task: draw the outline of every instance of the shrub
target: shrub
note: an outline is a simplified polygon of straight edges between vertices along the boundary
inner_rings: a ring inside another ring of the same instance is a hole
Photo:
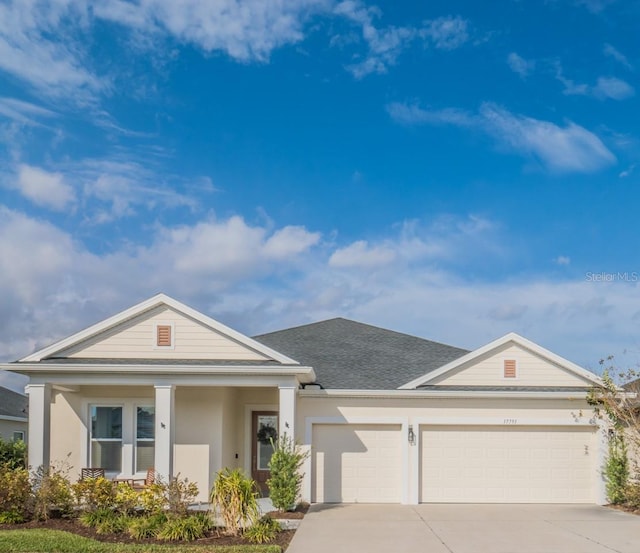
[[[115,534],[124,532],[128,528],[129,522],[129,517],[123,514],[109,511],[109,515],[102,518],[95,526],[96,532],[99,534]]]
[[[210,526],[209,521],[200,515],[192,515],[188,516],[169,517],[157,534],[157,538],[162,540],[177,541],[192,541],[203,537],[206,533]]]
[[[53,464],[48,467],[41,466],[35,472],[32,479],[33,501],[34,505],[33,510],[34,517],[40,520],[48,520],[54,512],[62,516],[68,516],[72,511],[73,501],[73,497],[71,484],[67,476],[68,470],[62,468]]]
[[[263,517],[251,527],[245,530],[244,535],[250,542],[258,544],[266,543],[272,541],[281,530],[280,524],[275,520],[267,516]]]
[[[169,483],[165,486],[164,491],[168,511],[173,514],[183,516],[187,514],[189,504],[193,503],[199,492],[197,485],[194,483],[190,483],[188,479],[180,479],[179,474],[175,477],[170,479]]]
[[[14,524],[21,523],[25,521],[23,514],[19,511],[15,510],[0,512],[0,524]]]
[[[132,538],[137,539],[155,538],[167,521],[167,516],[163,513],[159,513],[153,515],[137,517],[131,519],[128,528],[128,533]]]
[[[111,509],[115,508],[116,502],[116,489],[113,482],[103,477],[91,478],[84,479],[72,484],[71,488],[78,504],[88,511]]]
[[[299,494],[303,475],[299,471],[308,454],[301,452],[299,447],[285,434],[279,441],[269,463],[271,474],[267,482],[269,489],[269,495],[275,507],[282,511],[291,510],[295,508]]]
[[[5,441],[0,436],[0,465],[9,467],[10,468],[27,468],[26,460],[27,454],[27,446],[25,442],[21,440],[15,441]]]
[[[139,495],[127,482],[119,482],[115,487],[115,493],[113,499],[113,506],[116,511],[125,514],[130,514],[134,512],[139,503]]]
[[[234,536],[238,535],[243,525],[249,525],[258,518],[257,489],[256,482],[249,478],[239,469],[233,469],[225,468],[217,474],[212,488],[210,497],[211,503],[217,507],[226,527],[226,533]]]
[[[145,487],[142,492],[139,493],[139,503],[145,512],[152,514],[165,512],[164,511],[167,506],[167,501],[165,495],[165,485],[159,481],[156,482]]]
[[[633,484],[628,484],[625,490],[625,504],[630,507],[634,509],[640,509],[640,483],[631,483]]]
[[[80,515],[79,520],[81,524],[87,527],[95,528],[100,524],[106,519],[110,517],[114,512],[107,508],[102,508],[98,509],[85,511]]]
[[[11,464],[0,465],[0,516],[5,523],[9,523],[22,522],[28,515],[31,505],[31,485],[29,472],[24,468],[11,468]]]
[[[619,504],[624,502],[625,498],[625,490],[627,487],[629,476],[629,466],[626,446],[622,435],[615,434],[609,438],[609,449],[607,458],[604,469],[604,474],[606,481],[606,485],[607,497],[612,504]]]

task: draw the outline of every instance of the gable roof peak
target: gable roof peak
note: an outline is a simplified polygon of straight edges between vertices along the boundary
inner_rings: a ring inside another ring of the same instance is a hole
[[[27,362],[38,362],[57,353],[115,327],[120,324],[159,306],[164,305],[207,326],[216,331],[274,360],[284,364],[299,364],[298,362],[209,317],[198,311],[163,293],[159,293],[87,328],[18,360],[18,363]]]
[[[558,355],[530,340],[514,332],[510,332],[498,338],[435,370],[428,373],[401,386],[400,389],[413,389],[423,385],[446,373],[454,371],[466,363],[471,362],[486,354],[495,350],[511,342],[530,351],[535,354],[546,359],[594,384],[600,384],[601,380],[597,375]]]

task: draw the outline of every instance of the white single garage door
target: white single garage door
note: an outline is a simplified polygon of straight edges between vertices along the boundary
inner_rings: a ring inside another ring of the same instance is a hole
[[[591,503],[595,501],[594,488],[596,465],[595,431],[591,427],[440,426],[421,427],[421,502],[556,503]]]
[[[313,501],[331,503],[338,502],[353,503],[357,502],[368,503],[400,503],[402,479],[401,452],[401,425],[353,424],[315,424],[313,427],[312,472]]]

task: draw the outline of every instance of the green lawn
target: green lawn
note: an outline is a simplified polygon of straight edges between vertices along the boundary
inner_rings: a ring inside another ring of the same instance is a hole
[[[120,544],[110,544],[97,541],[62,531],[41,529],[15,530],[0,531],[0,553],[145,553],[281,553],[281,546],[271,545],[229,546],[160,545]]]

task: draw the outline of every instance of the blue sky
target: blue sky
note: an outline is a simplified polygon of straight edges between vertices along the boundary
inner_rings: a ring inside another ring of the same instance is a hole
[[[472,349],[513,330],[593,370],[601,357],[616,353],[620,364],[636,364],[640,350],[638,334],[640,262],[637,225],[640,167],[638,0],[604,0],[376,2],[320,0],[194,0],[175,1],[7,0],[0,6],[0,359],[15,359],[162,290],[249,335],[335,316],[343,316]]]

